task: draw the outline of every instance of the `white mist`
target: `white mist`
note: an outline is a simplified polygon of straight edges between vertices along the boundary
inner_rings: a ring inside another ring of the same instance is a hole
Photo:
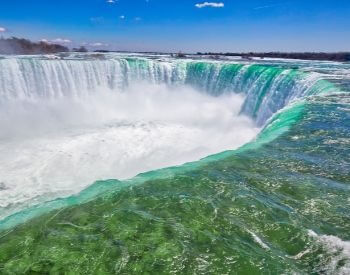
[[[75,97],[64,97],[60,99],[24,100],[9,101],[1,106],[0,129],[0,180],[1,184],[0,197],[0,219],[13,212],[36,203],[79,192],[97,180],[110,179],[124,179],[132,177],[142,172],[194,161],[209,155],[230,149],[234,149],[248,142],[255,137],[259,130],[249,118],[238,114],[245,98],[236,94],[226,94],[218,97],[214,97],[187,87],[170,88],[164,85],[153,85],[141,83],[121,92],[112,92],[108,90],[102,90],[90,95]]]

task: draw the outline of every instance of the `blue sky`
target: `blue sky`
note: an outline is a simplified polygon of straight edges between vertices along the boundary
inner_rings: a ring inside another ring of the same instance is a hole
[[[209,4],[203,5],[204,1],[187,0],[0,0],[0,34],[6,37],[16,36],[39,40],[55,41],[71,47],[85,45],[91,48],[100,48],[136,51],[182,51],[186,52],[207,51],[307,51],[343,51],[350,50],[350,0],[344,0],[241,0],[207,0]]]

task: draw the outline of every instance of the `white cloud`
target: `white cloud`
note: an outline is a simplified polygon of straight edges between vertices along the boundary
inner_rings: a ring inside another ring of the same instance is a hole
[[[103,43],[98,42],[90,44],[91,46],[96,47],[103,46]]]
[[[204,2],[202,3],[197,3],[195,6],[195,7],[200,8],[210,7],[215,8],[222,8],[224,7],[224,3],[222,2]]]
[[[7,31],[6,28],[2,27],[0,27],[0,32],[6,32]]]
[[[50,41],[56,43],[61,43],[68,44],[72,42],[72,41],[68,39],[57,38],[53,40]]]
[[[96,42],[94,43],[90,43],[89,46],[96,47],[100,47],[104,46],[107,47],[108,45],[109,44],[105,44],[100,42]]]
[[[68,39],[57,38],[52,40],[45,39],[41,39],[40,42],[48,43],[49,44],[54,43],[63,44],[67,44],[72,43],[72,41]]]
[[[119,16],[120,19],[124,19],[127,18],[123,15]]]
[[[114,4],[118,1],[116,0],[107,0],[106,2],[112,4]]]
[[[140,21],[143,20],[139,17],[135,17],[134,20],[136,21]]]

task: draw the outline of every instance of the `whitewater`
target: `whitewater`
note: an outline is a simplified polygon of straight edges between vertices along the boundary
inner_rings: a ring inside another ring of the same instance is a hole
[[[181,77],[169,83],[169,76],[172,72],[171,63],[159,64],[150,62],[146,68],[139,67],[133,68],[123,59],[109,61],[91,60],[81,60],[55,61],[35,57],[30,59],[26,58],[9,58],[2,62],[1,84],[6,88],[1,89],[1,111],[0,126],[2,130],[0,134],[0,181],[3,189],[0,201],[1,212],[0,219],[12,212],[37,203],[77,193],[98,180],[130,178],[140,173],[197,160],[215,153],[239,147],[255,137],[259,129],[249,117],[239,113],[245,97],[234,93],[226,94],[216,97],[187,85]],[[180,75],[181,71],[175,73]]]
[[[89,274],[99,264],[101,272],[118,272],[137,273],[138,267],[152,272],[150,254],[164,262],[157,271],[168,273],[226,273],[251,271],[253,275],[265,270],[288,274],[320,273],[331,274],[347,274],[350,265],[349,244],[349,136],[349,115],[350,65],[345,63],[277,60],[261,60],[245,61],[237,58],[214,60],[196,56],[180,59],[164,55],[117,54],[73,54],[66,55],[20,56],[0,56],[0,223],[0,268],[8,272],[21,272],[14,257],[18,243],[25,235],[28,258],[39,265],[26,264],[20,258],[23,268],[44,272],[72,265],[75,257],[67,247],[74,245],[81,260],[73,263]],[[96,257],[102,252],[105,258]]]

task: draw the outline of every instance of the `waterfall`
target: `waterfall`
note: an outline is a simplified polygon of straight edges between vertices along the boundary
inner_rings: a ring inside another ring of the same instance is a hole
[[[293,69],[288,69],[274,66],[251,64],[246,65],[221,62],[183,61],[185,60],[161,61],[142,58],[118,57],[118,58],[78,60],[74,59],[58,60],[51,60],[43,58],[8,58],[0,59],[0,103],[9,100],[25,100],[52,99],[66,97],[77,98],[98,92],[100,90],[108,90],[112,92],[121,92],[132,83],[143,81],[151,83],[165,84],[173,86],[187,84],[211,95],[216,96],[226,93],[242,93],[246,95],[246,99],[242,108],[241,112],[250,116],[261,126],[276,112],[293,100],[311,94],[330,90],[333,86],[328,82],[322,79],[321,75],[317,73],[307,73]]]
[[[0,219],[33,205],[78,193],[98,180],[130,178],[140,173],[190,162],[221,152],[236,149],[254,139],[263,127],[256,142],[247,145],[269,142],[284,131],[299,117],[303,103],[295,107],[291,102],[303,102],[304,97],[331,91],[337,89],[319,73],[263,64],[171,59],[167,58],[159,59],[112,55],[82,55],[78,58],[69,56],[64,59],[54,59],[43,56],[0,58],[0,167],[0,185],[3,195],[0,200]]]

